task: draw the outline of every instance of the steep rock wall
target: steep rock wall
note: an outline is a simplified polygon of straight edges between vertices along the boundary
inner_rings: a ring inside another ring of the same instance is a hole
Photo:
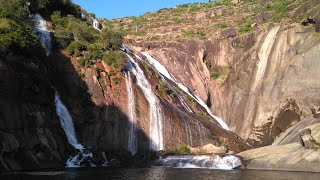
[[[236,36],[232,28],[219,32],[208,41],[188,41],[183,44],[158,42],[148,43],[137,43],[128,39],[128,45],[136,50],[147,51],[161,63],[180,81],[188,85],[191,90],[207,102],[213,112],[224,119],[235,133],[248,140],[253,146],[264,146],[272,143],[276,136],[301,119],[312,113],[310,109],[318,110],[320,104],[319,93],[320,84],[317,80],[320,75],[318,70],[319,64],[317,58],[319,50],[318,38],[312,27],[305,27],[298,24],[272,24],[267,27],[261,28],[255,32],[240,36]],[[227,76],[215,80],[211,79],[208,69],[212,66],[217,70],[227,69]]]
[[[1,141],[0,150],[0,169],[6,171],[13,170],[13,171],[38,169],[45,168],[60,167],[64,166],[64,161],[69,153],[73,151],[67,141],[58,119],[56,115],[54,103],[54,91],[51,87],[48,78],[44,76],[45,72],[43,64],[39,59],[37,64],[30,66],[26,63],[20,63],[25,61],[23,57],[15,56],[17,57],[7,57],[5,60],[0,58],[0,143]]]

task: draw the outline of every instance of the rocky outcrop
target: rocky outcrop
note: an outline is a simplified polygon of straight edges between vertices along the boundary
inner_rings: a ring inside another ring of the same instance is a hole
[[[276,170],[297,171],[301,171],[320,172],[319,166],[320,164],[319,157],[318,157],[320,141],[320,124],[317,123],[312,125],[296,131],[297,126],[293,129],[289,129],[285,132],[286,136],[280,137],[282,139],[277,142],[281,142],[285,145],[276,145],[268,146],[247,151],[243,152],[239,154],[243,159],[246,165],[246,169],[253,169]],[[286,138],[288,143],[288,137],[295,137],[299,137],[293,141],[293,138],[290,144],[284,144]],[[305,123],[315,122],[314,120],[318,118],[309,117],[304,121],[308,121]]]

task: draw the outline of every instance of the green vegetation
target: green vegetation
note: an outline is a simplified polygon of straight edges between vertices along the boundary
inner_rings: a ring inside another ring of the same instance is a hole
[[[193,108],[195,108],[197,104],[197,103],[191,96],[187,95],[187,98],[190,104],[189,105]]]
[[[203,119],[208,120],[210,119],[207,115],[206,113],[200,112],[196,114],[198,115],[197,116]]]
[[[264,9],[269,10],[273,10],[275,13],[272,18],[275,21],[281,21],[287,13],[288,9],[287,10],[287,6],[295,1],[296,0],[281,0],[279,1],[278,1],[266,4],[264,8]]]
[[[28,8],[23,0],[0,0],[0,35],[1,33],[0,40],[0,53],[7,53],[11,52],[19,54],[27,48],[31,48],[36,46],[39,43],[35,34],[32,30],[31,19],[29,18],[30,12]]]
[[[221,29],[225,29],[229,26],[225,23],[221,23],[216,26]]]
[[[170,95],[172,97],[174,96],[174,92],[168,87],[167,83],[163,81],[159,81],[158,85],[157,83],[157,88],[161,93],[162,91],[163,95]]]
[[[79,77],[82,78],[86,77],[85,76],[85,75],[81,70],[80,68],[77,72]]]
[[[113,67],[118,70],[122,68],[125,65],[126,61],[125,57],[127,57],[120,51],[108,51],[104,54],[103,59],[103,61],[108,65]]]
[[[108,75],[109,76],[115,76],[117,74],[113,71],[110,71]]]
[[[241,43],[238,43],[234,45],[234,48],[237,49],[243,49],[244,47],[245,46]]]
[[[69,14],[65,15],[60,11],[54,11],[51,18],[55,25],[54,28],[55,33],[54,34],[55,46],[59,48],[66,49],[67,53],[73,57],[78,59],[78,64],[83,67],[88,66],[94,64],[98,60],[103,60],[107,65],[114,67],[118,72],[122,69],[126,62],[124,54],[119,50],[122,45],[123,38],[122,34],[109,29],[105,28],[100,32],[92,27],[89,23],[84,20]]]
[[[113,77],[112,80],[117,84],[119,84],[121,81],[122,80],[118,77]]]
[[[255,22],[254,20],[245,18],[243,19],[241,19],[238,23],[239,27],[238,27],[237,31],[239,34],[243,34],[248,33],[252,31],[252,26]]]
[[[225,80],[227,77],[229,73],[230,69],[228,66],[227,67],[223,67],[222,70],[218,71],[216,71],[212,69],[211,72],[211,78],[215,80],[220,79]]]
[[[143,62],[143,66],[146,71],[147,74],[149,78],[151,78],[153,74],[153,70],[152,69],[147,63]]]
[[[23,23],[6,18],[0,18],[0,35],[1,33],[0,40],[0,53],[6,53],[10,51],[12,51],[16,53],[20,53],[18,52],[26,48],[35,47],[38,43],[37,37],[35,35],[31,27]]]
[[[191,153],[191,149],[187,146],[184,145],[184,146],[179,147],[181,148],[175,149],[174,150],[169,152],[169,154],[173,154],[180,155],[190,154]]]

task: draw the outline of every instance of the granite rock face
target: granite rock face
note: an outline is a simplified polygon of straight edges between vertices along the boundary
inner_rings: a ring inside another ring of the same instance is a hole
[[[309,117],[307,119],[302,121],[299,125],[294,128],[289,129],[284,133],[285,135],[279,137],[276,143],[282,145],[276,145],[268,146],[251,150],[245,151],[239,154],[243,159],[246,165],[246,169],[253,169],[276,170],[297,171],[301,171],[320,172],[319,166],[320,164],[319,154],[320,128],[320,123],[315,121],[320,119],[319,118]],[[301,127],[303,123],[314,124],[307,127]],[[301,129],[298,131],[295,129]]]
[[[190,89],[210,106],[213,113],[225,120],[231,129],[255,147],[265,146],[271,144],[277,136],[291,126],[312,113],[311,109],[318,110],[320,102],[319,95],[320,84],[317,79],[320,75],[318,71],[319,67],[318,54],[320,45],[317,36],[314,35],[312,27],[304,27],[299,24],[272,24],[265,28],[261,28],[255,32],[240,36],[224,36],[222,32],[208,41],[190,40],[183,44],[166,42],[140,43],[128,42],[132,48],[141,51],[147,51],[169,70],[172,75],[176,77],[179,82],[184,82]],[[226,73],[226,75],[216,80],[211,80],[209,69],[212,65],[218,71]],[[241,44],[241,50],[237,49],[237,44]]]

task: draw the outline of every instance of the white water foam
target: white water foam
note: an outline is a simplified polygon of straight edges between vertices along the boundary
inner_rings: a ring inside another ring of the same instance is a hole
[[[212,169],[231,170],[238,167],[243,165],[242,164],[240,158],[237,157],[232,155],[228,155],[223,157],[221,157],[217,155],[212,157],[210,156],[205,155],[197,156],[188,155],[184,156],[169,156],[163,159],[159,159],[164,167],[183,168],[199,168]]]

